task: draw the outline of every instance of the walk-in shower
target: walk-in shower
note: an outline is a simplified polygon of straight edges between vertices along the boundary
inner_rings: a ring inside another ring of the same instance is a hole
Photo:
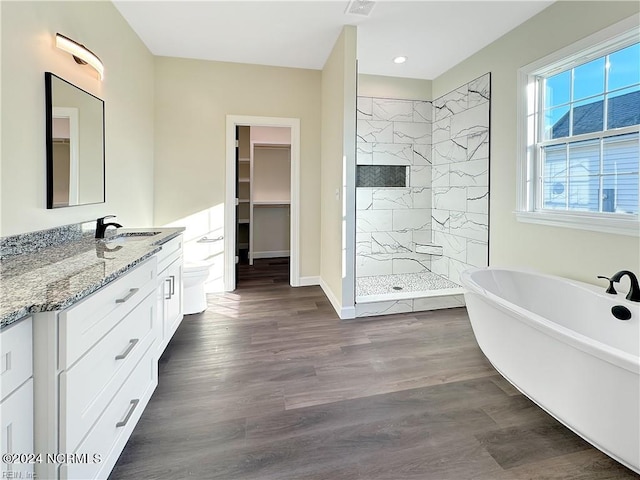
[[[488,260],[490,74],[486,74],[431,102],[418,100],[358,97],[357,109],[356,232],[356,316],[426,310],[464,305],[459,279],[459,273],[472,266],[487,266]]]

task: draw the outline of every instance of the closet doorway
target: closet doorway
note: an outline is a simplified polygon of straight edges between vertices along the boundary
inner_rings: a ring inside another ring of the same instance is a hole
[[[292,286],[299,286],[299,119],[260,117],[227,116],[227,158],[225,224],[225,291],[235,290],[238,281],[249,275],[259,283],[261,277],[269,278],[273,277],[274,281],[287,281]]]

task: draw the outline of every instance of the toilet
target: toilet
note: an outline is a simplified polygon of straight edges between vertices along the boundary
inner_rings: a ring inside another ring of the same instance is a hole
[[[207,304],[204,284],[209,275],[211,264],[206,262],[185,262],[183,269],[183,314],[193,314],[202,312],[207,308]]]

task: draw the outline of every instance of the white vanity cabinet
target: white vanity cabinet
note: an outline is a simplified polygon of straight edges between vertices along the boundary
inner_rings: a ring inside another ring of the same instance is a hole
[[[35,444],[36,452],[61,454],[57,461],[37,463],[35,467],[37,478],[58,479],[80,479],[107,478],[157,385],[157,338],[159,329],[156,308],[157,260],[154,256],[64,311],[36,314],[34,326],[35,431],[36,435]]]
[[[130,263],[96,264],[103,267],[121,268],[125,271],[107,284],[62,310],[37,313],[2,330],[2,452],[33,454],[36,462],[29,464],[2,465],[2,473],[9,470],[26,473],[11,478],[35,478],[51,480],[82,479],[107,479],[158,384],[158,359],[182,320],[182,273],[183,269],[182,234],[160,244],[160,250],[130,269]],[[87,267],[88,279],[82,278],[84,270],[78,269],[74,281],[91,286],[94,263]],[[125,256],[128,262],[136,262],[145,256],[144,249],[137,248],[142,254]],[[62,288],[66,288],[68,280],[64,277],[59,281]]]
[[[183,237],[180,235],[162,245],[162,251],[157,254],[158,262],[157,311],[161,328],[160,340],[158,344],[158,357],[161,355],[181,322],[183,317],[183,283],[182,279],[183,265]]]
[[[0,440],[2,454],[8,453],[15,454],[34,454],[33,405],[32,328],[32,317],[17,321],[0,332],[0,348],[1,362],[0,385],[1,392],[0,407],[0,423],[1,427]],[[34,465],[27,456],[10,463],[0,462],[0,470],[2,478],[32,478]]]

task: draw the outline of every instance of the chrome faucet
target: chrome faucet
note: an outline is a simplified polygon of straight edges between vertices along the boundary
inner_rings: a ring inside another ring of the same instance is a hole
[[[96,229],[95,238],[102,239],[104,238],[107,227],[112,226],[118,228],[122,227],[122,225],[118,223],[114,222],[108,223],[104,223],[105,219],[110,218],[115,218],[115,215],[107,215],[107,216],[96,219]]]
[[[625,275],[629,277],[630,283],[630,288],[628,294],[626,295],[626,299],[631,301],[640,302],[640,288],[637,277],[633,272],[627,270],[623,270],[616,273],[610,278],[601,276],[597,277],[606,279],[610,282],[606,293],[615,294],[617,293],[613,286],[613,283],[618,283],[621,279]]]

